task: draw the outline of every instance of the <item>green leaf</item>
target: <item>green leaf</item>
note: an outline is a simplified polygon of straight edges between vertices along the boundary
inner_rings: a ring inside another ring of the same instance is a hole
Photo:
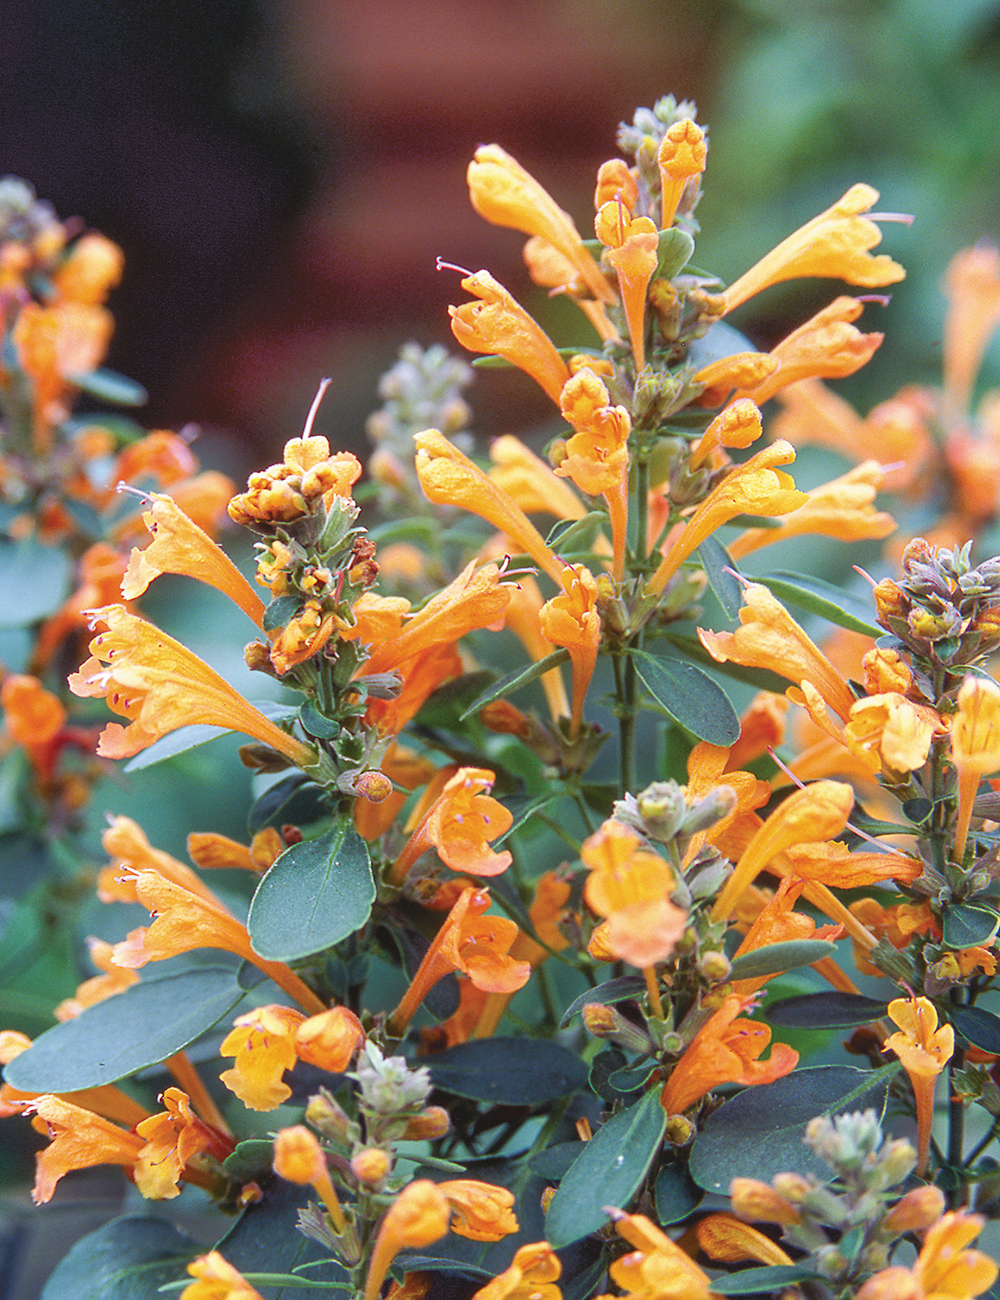
[[[827,1179],[830,1169],[803,1144],[805,1126],[812,1118],[845,1110],[882,1109],[889,1079],[901,1066],[897,1061],[873,1073],[843,1066],[827,1066],[797,1070],[773,1084],[747,1087],[709,1116],[691,1149],[689,1172],[696,1183],[706,1190],[727,1195],[732,1178],[744,1176],[766,1181],[783,1170]]]
[[[973,1046],[994,1054],[1000,1054],[1000,1018],[982,1008],[956,1005],[948,1008],[948,1020],[958,1032]]]
[[[278,827],[287,822],[301,827],[310,825],[329,815],[329,807],[323,789],[301,773],[283,779],[267,789],[254,803],[248,815],[248,829],[251,836],[268,826]]]
[[[267,960],[292,961],[322,951],[361,929],[367,921],[376,896],[367,847],[356,831],[349,817],[345,817],[317,839],[300,841],[280,855],[259,883],[250,907],[247,924],[254,950]]]
[[[798,1264],[747,1268],[726,1277],[712,1279],[710,1285],[713,1292],[720,1295],[760,1295],[774,1292],[801,1282],[818,1279],[819,1275],[811,1268]]]
[[[637,674],[652,697],[671,718],[698,738],[720,746],[731,746],[740,735],[740,723],[736,711],[722,688],[697,666],[682,660],[656,658],[644,651],[632,651]]]
[[[312,701],[308,701],[301,706],[298,714],[300,722],[305,732],[310,736],[321,739],[332,739],[339,736],[341,731],[341,725],[338,720],[330,718],[319,712]]]
[[[28,626],[50,615],[62,605],[70,589],[72,566],[69,555],[59,548],[44,545],[33,537],[17,542],[0,538],[0,589],[7,593],[7,598],[0,606],[0,629]]]
[[[296,595],[287,595],[277,597],[271,600],[265,609],[262,621],[262,627],[265,632],[274,632],[282,627],[297,614],[302,606],[302,599]]]
[[[158,740],[128,761],[122,769],[127,773],[144,769],[188,751],[227,733],[225,728],[208,725],[199,724],[181,727]]]
[[[786,603],[821,617],[838,626],[877,638],[883,634],[883,630],[871,623],[871,609],[868,602],[860,599],[852,593],[819,578],[790,572],[781,571],[754,579],[770,589],[775,596]]]
[[[742,585],[735,575],[738,571],[728,552],[716,536],[710,536],[699,546],[697,553],[704,569],[709,586],[719,602],[726,615],[732,620],[737,619],[742,603]]]
[[[557,1250],[608,1225],[607,1207],[626,1209],[641,1186],[662,1143],[667,1117],[660,1100],[660,1089],[653,1089],[636,1104],[614,1116],[596,1132],[566,1174],[551,1201],[546,1218],[546,1238]]]
[[[136,407],[144,405],[148,399],[148,393],[138,382],[108,369],[99,368],[91,371],[65,374],[65,378],[80,389],[111,404]]]
[[[701,1202],[704,1194],[690,1177],[685,1164],[665,1160],[659,1169],[654,1186],[654,1195],[657,1219],[661,1227],[684,1221]]]
[[[148,1300],[157,1295],[158,1288],[177,1279],[189,1261],[204,1249],[165,1220],[151,1217],[121,1217],[103,1225],[76,1242],[57,1266],[42,1290],[41,1300],[65,1300],[70,1295],[76,1300]]]
[[[989,944],[995,935],[1000,924],[1000,916],[991,910],[968,904],[952,904],[944,911],[943,930],[943,938],[946,946],[953,949],[958,949]]]
[[[842,1029],[868,1023],[885,1015],[887,1003],[857,994],[835,991],[794,996],[770,1003],[763,1012],[770,1022],[784,1027],[802,1029]]]
[[[570,1095],[586,1087],[588,1069],[576,1054],[560,1044],[538,1039],[495,1037],[461,1044],[429,1057],[421,1058],[418,1063],[428,1069],[436,1087],[461,1097],[504,1105],[538,1105]]]
[[[667,279],[673,278],[687,265],[695,249],[695,242],[691,235],[675,226],[673,226],[660,232],[658,244],[658,258],[655,276]]]
[[[594,988],[590,988],[576,998],[564,1012],[560,1022],[560,1028],[565,1027],[574,1016],[581,1011],[584,1006],[590,1003],[599,1003],[603,1005],[609,1005],[643,996],[646,986],[642,976],[624,976],[606,982]]]
[[[729,979],[736,980],[755,978],[808,965],[836,953],[836,945],[830,941],[813,939],[801,939],[780,942],[768,945],[734,958]]]
[[[478,696],[462,713],[459,720],[462,721],[479,711],[486,705],[515,692],[539,677],[551,668],[555,667],[567,661],[569,657],[567,650],[560,648],[527,668],[508,675]]]
[[[61,1093],[111,1083],[159,1063],[183,1049],[230,1012],[245,997],[231,967],[203,966],[140,982],[113,997],[89,1007],[73,1019],[59,1023],[38,1037],[30,1048],[5,1067],[4,1077],[13,1087],[33,1093]]]

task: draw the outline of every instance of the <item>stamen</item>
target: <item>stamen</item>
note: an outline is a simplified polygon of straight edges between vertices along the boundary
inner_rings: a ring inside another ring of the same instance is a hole
[[[448,262],[437,256],[435,262],[435,269],[439,271],[446,269],[455,271],[467,278],[474,274],[467,269],[456,264]]]
[[[311,436],[311,432],[316,415],[321,402],[326,390],[332,381],[330,377],[321,379],[306,419],[303,431],[302,437],[307,438]]]

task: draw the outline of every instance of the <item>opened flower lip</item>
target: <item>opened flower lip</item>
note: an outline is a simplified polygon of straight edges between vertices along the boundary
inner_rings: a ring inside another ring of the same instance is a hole
[[[164,573],[178,574],[195,578],[212,586],[230,597],[258,627],[262,627],[264,608],[263,602],[226,554],[177,504],[169,495],[153,493],[149,496],[150,508],[143,513],[143,520],[152,535],[152,541],[143,549],[133,549],[121,587],[123,598],[132,600],[140,596],[154,579]]]
[[[900,1030],[886,1039],[883,1050],[895,1052],[907,1073],[914,1093],[918,1131],[918,1150],[917,1175],[922,1176],[928,1164],[934,1105],[934,1092],[937,1075],[942,1072],[955,1052],[955,1031],[949,1023],[939,1027],[937,1010],[928,998],[922,996],[894,999],[887,1007],[887,1014]]]
[[[727,311],[731,311],[765,288],[791,278],[806,277],[832,277],[862,287],[883,287],[904,279],[906,270],[886,254],[871,255],[870,250],[881,241],[881,232],[874,219],[864,215],[879,198],[878,190],[860,183],[853,186],[836,202],[785,239],[731,285],[725,293]]]
[[[501,356],[531,376],[555,403],[569,375],[568,367],[549,337],[508,291],[485,270],[463,277],[462,288],[480,300],[449,307],[452,331],[459,343],[470,351]]]
[[[112,711],[127,719],[130,727],[111,722],[102,732],[97,753],[108,758],[130,758],[179,727],[192,724],[205,724],[243,732],[274,748],[300,767],[316,762],[316,751],[281,730],[192,652],[152,624],[116,604],[88,612],[93,622],[106,624],[107,630],[94,637],[90,644],[91,656],[69,679],[70,691],[81,697],[105,698]]]
[[[484,219],[496,225],[512,228],[543,239],[554,247],[570,264],[596,300],[607,303],[613,301],[613,294],[599,267],[584,245],[571,217],[559,207],[543,187],[508,153],[497,144],[479,146],[466,172],[472,206]]]

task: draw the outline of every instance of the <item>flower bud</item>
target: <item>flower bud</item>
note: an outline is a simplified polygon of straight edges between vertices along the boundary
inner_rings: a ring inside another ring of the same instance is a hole
[[[806,1177],[792,1172],[783,1172],[774,1176],[772,1183],[773,1190],[784,1199],[796,1206],[801,1204],[809,1193],[813,1190],[815,1183]]]
[[[924,1231],[944,1213],[945,1199],[940,1189],[931,1185],[924,1185],[908,1191],[883,1219],[879,1229],[880,1235],[891,1239],[912,1231]]]
[[[668,1118],[666,1128],[666,1139],[672,1146],[681,1147],[688,1145],[696,1135],[697,1129],[694,1123],[682,1114],[674,1114]]]
[[[311,1126],[327,1137],[347,1144],[357,1139],[357,1127],[335,1099],[327,1090],[321,1089],[319,1093],[313,1095],[309,1098],[304,1117]]]
[[[588,1003],[583,1007],[582,1016],[583,1022],[588,1032],[597,1037],[613,1042],[627,1051],[637,1052],[644,1055],[649,1053],[653,1046],[652,1041],[642,1028],[628,1019],[614,1006],[597,1003]]]
[[[388,1152],[378,1147],[366,1147],[355,1153],[350,1162],[352,1171],[360,1183],[370,1187],[375,1187],[382,1183],[392,1169],[392,1161]]]
[[[801,1222],[801,1213],[791,1202],[776,1192],[769,1184],[753,1179],[736,1177],[730,1185],[730,1197],[734,1212],[741,1218],[751,1221],[761,1221],[789,1225]]]
[[[449,1113],[441,1106],[433,1106],[425,1109],[415,1116],[408,1118],[401,1139],[409,1141],[432,1141],[442,1137],[449,1131],[451,1125]]]
[[[275,1138],[273,1163],[274,1171],[287,1180],[300,1185],[311,1183],[327,1175],[326,1160],[314,1134],[303,1126],[299,1125],[278,1131]]]
[[[731,970],[731,962],[722,951],[710,950],[701,955],[698,962],[699,972],[710,985],[720,984],[728,980]]]

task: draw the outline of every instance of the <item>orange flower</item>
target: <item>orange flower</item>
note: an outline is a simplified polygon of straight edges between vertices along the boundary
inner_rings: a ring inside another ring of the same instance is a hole
[[[569,372],[565,362],[548,336],[503,286],[486,271],[482,270],[461,280],[461,287],[481,301],[449,307],[452,332],[459,343],[470,351],[499,355],[531,376],[556,404]]]
[[[733,1082],[748,1086],[771,1083],[791,1072],[798,1062],[798,1053],[783,1043],[775,1044],[767,1061],[759,1059],[771,1040],[771,1032],[768,1026],[738,1017],[753,1006],[753,998],[731,995],[724,998],[718,1009],[696,1034],[675,1066],[663,1090],[662,1104],[669,1115],[681,1113],[721,1083]]]
[[[499,1241],[505,1236],[518,1231],[519,1224],[513,1212],[516,1197],[508,1189],[473,1180],[453,1180],[437,1183],[438,1190],[445,1195],[453,1213],[451,1230],[461,1236],[477,1241]]]
[[[92,620],[105,623],[109,630],[94,637],[90,643],[91,656],[69,679],[70,690],[80,697],[105,697],[111,710],[131,722],[131,729],[112,722],[102,732],[97,752],[107,758],[132,757],[168,733],[188,724],[210,724],[250,735],[284,754],[293,763],[306,768],[317,760],[314,749],[288,735],[256,709],[194,653],[146,621],[128,612],[122,604],[91,611]]]
[[[179,1183],[184,1174],[195,1172],[185,1169],[194,1158],[207,1151],[220,1160],[232,1153],[233,1143],[222,1140],[220,1135],[200,1120],[192,1111],[189,1096],[178,1088],[168,1088],[163,1095],[164,1111],[141,1121],[134,1131],[145,1143],[134,1166],[133,1175],[138,1190],[147,1199],[171,1199],[180,1193]]]
[[[335,618],[332,612],[325,612],[319,599],[310,598],[302,607],[280,630],[271,645],[270,660],[279,676],[283,676],[294,667],[318,654],[326,644],[334,630]]]
[[[677,208],[688,182],[705,170],[707,158],[707,143],[703,129],[688,117],[670,124],[659,146],[657,160],[661,183],[661,230],[668,230],[673,223]]]
[[[336,496],[349,501],[352,487],[362,472],[362,465],[351,452],[338,452],[331,455],[327,438],[318,436],[304,436],[290,440],[285,446],[283,462],[251,475],[246,492],[234,496],[228,505],[228,513],[235,522],[260,531],[272,532],[276,525],[295,522],[323,508],[330,509]]]
[[[819,932],[812,918],[793,910],[803,888],[802,882],[784,879],[750,926],[735,953],[734,958],[772,944],[800,939],[837,937],[842,932],[836,927],[826,927]],[[733,991],[740,996],[747,996],[757,991],[772,977],[768,975],[733,981]]]
[[[505,626],[519,638],[533,661],[539,662],[552,652],[552,644],[541,632],[539,618],[544,603],[538,583],[528,574],[519,578],[507,610]],[[553,722],[570,715],[570,707],[560,666],[556,665],[542,674],[540,680]]]
[[[702,437],[692,451],[689,462],[689,470],[697,469],[718,446],[744,448],[750,445],[762,436],[763,431],[760,411],[756,404],[748,399],[741,399],[727,405],[709,424]]]
[[[607,388],[595,372],[588,367],[580,367],[564,387],[560,403],[562,414],[577,432],[562,445],[557,474],[571,479],[580,490],[590,495],[603,495],[608,505],[613,543],[613,575],[620,582],[624,575],[627,520],[630,416],[623,406],[611,406]]]
[[[525,242],[522,254],[529,276],[533,283],[559,294],[565,294],[581,309],[603,342],[620,342],[616,328],[608,318],[604,302],[589,297],[587,286],[577,273],[574,265],[550,243],[541,237],[533,236]]]
[[[612,1263],[609,1270],[614,1283],[626,1289],[629,1300],[644,1300],[654,1297],[658,1300],[719,1300],[710,1289],[710,1280],[685,1251],[643,1215],[629,1215],[616,1211],[613,1215],[617,1232],[634,1248],[632,1252]],[[598,1300],[612,1300],[609,1296]]]
[[[234,953],[261,969],[281,988],[312,1015],[324,1011],[326,1007],[286,964],[260,958],[251,948],[248,931],[217,902],[212,902],[166,879],[154,871],[139,871],[135,878],[135,899],[154,915],[152,926],[131,931],[125,940],[114,946],[114,964],[131,969],[140,968],[147,963],[204,947],[216,948]]]
[[[844,830],[854,804],[854,792],[847,784],[826,780],[813,783],[790,794],[769,816],[753,837],[737,863],[733,873],[716,900],[711,913],[713,921],[727,920],[744,891],[774,858],[793,845],[812,842],[823,842],[834,838]]]
[[[944,405],[949,422],[960,420],[968,410],[973,388],[990,338],[1000,323],[1000,250],[983,244],[958,251],[947,267],[944,283],[948,303],[943,342],[944,374]]]
[[[113,860],[101,870],[98,876],[97,892],[99,900],[106,903],[114,901],[133,903],[138,901],[135,890],[135,883],[138,873],[145,871],[157,874],[199,897],[210,905],[226,911],[218,897],[191,868],[163,851],[153,848],[139,825],[130,818],[120,816],[113,818],[101,838],[102,846]]]
[[[113,964],[113,948],[111,943],[89,936],[87,942],[90,960],[102,973],[79,984],[73,997],[65,999],[56,1006],[53,1013],[56,1020],[63,1021],[74,1018],[86,1008],[115,995],[139,981],[139,977],[136,972],[118,967]]]
[[[592,574],[581,565],[569,565],[564,568],[561,575],[562,594],[551,599],[539,611],[539,630],[549,643],[568,649],[573,677],[573,701],[570,732],[575,735],[581,725],[584,700],[596,665],[601,635],[601,619],[596,607],[597,584]]]
[[[52,426],[68,414],[66,399],[73,390],[75,378],[92,372],[103,361],[113,330],[113,321],[109,312],[101,306],[87,302],[61,301],[44,307],[33,301],[27,301],[17,314],[10,337],[19,365],[31,380],[35,446],[42,453],[49,447]]]
[[[486,890],[464,889],[428,949],[405,995],[389,1020],[388,1029],[395,1036],[400,1037],[429,990],[445,975],[453,971],[463,971],[477,988],[489,992],[510,992],[523,987],[530,975],[530,963],[513,960],[508,954],[518,932],[516,924],[504,917],[483,916],[491,901]]]
[[[586,507],[551,467],[513,435],[504,435],[495,439],[490,446],[490,456],[493,466],[488,475],[489,479],[505,492],[526,512],[548,513],[559,519],[581,519],[587,512]]]
[[[231,1266],[219,1252],[213,1251],[196,1258],[187,1265],[187,1271],[198,1280],[187,1286],[181,1294],[180,1300],[263,1300],[262,1296],[236,1269]]]
[[[591,870],[583,890],[587,904],[599,915],[607,919],[603,940],[614,957],[641,968],[650,967],[670,956],[686,927],[687,915],[685,911],[671,903],[668,896],[676,884],[673,871],[665,860],[649,849],[640,848],[640,837],[621,823],[609,820],[581,846],[581,859]]]
[[[61,1095],[61,1100],[118,1123],[131,1127],[149,1116],[149,1111],[115,1085],[101,1085],[90,1089],[82,1089]],[[0,1081],[0,1119],[23,1113],[23,1103],[36,1100],[40,1094],[15,1089],[8,1083]],[[17,1031],[0,1030],[0,1067],[7,1066],[32,1045],[31,1038]]]
[[[561,1275],[561,1263],[548,1243],[544,1241],[523,1246],[518,1249],[510,1266],[472,1296],[472,1300],[561,1300],[562,1291],[555,1283]]]
[[[698,506],[664,549],[664,556],[646,587],[650,593],[659,594],[684,562],[706,538],[739,514],[778,515],[797,509],[808,500],[807,494],[797,490],[792,477],[776,467],[795,461],[795,451],[789,443],[779,441],[757,453],[744,463],[734,467]]]
[[[389,672],[431,648],[451,644],[470,631],[499,623],[510,599],[509,586],[500,582],[501,570],[492,562],[477,568],[472,561],[449,585],[430,598],[420,611],[404,622],[401,629],[375,645],[359,676]]]
[[[739,614],[741,626],[733,633],[698,630],[699,639],[716,662],[732,661],[747,666],[766,668],[797,684],[805,680],[816,686],[825,701],[846,723],[855,700],[846,680],[830,660],[823,654],[775,597],[761,584],[748,583],[743,590],[744,603]]]
[[[904,903],[884,908],[872,898],[861,898],[850,904],[850,912],[878,939],[884,939],[897,949],[906,948],[914,934],[940,934],[938,924],[927,902],[917,904]],[[872,945],[855,943],[853,955],[856,967],[861,974],[880,977],[884,974],[867,959]]]
[[[145,592],[151,581],[165,572],[195,578],[215,588],[231,598],[258,627],[262,627],[264,605],[242,574],[214,541],[184,513],[171,497],[153,492],[149,498],[151,505],[143,514],[143,520],[153,539],[145,549],[133,549],[121,587],[123,598],[133,600]]]
[[[881,465],[874,461],[866,461],[838,478],[809,491],[805,502],[783,519],[782,523],[774,528],[759,528],[747,530],[728,545],[727,549],[735,561],[767,545],[801,535],[824,535],[843,541],[885,538],[894,530],[897,524],[891,514],[874,510],[874,501],[885,477]]]
[[[986,1292],[996,1280],[1000,1270],[995,1262],[981,1251],[966,1249],[983,1228],[986,1219],[963,1209],[946,1213],[926,1232],[923,1245],[913,1267],[894,1266],[876,1273],[865,1282],[856,1294],[856,1300],[945,1300],[969,1300]]]
[[[400,883],[419,856],[433,846],[444,863],[454,870],[482,876],[499,875],[510,865],[512,858],[508,851],[493,853],[489,843],[508,831],[513,821],[513,815],[489,794],[495,780],[494,772],[483,769],[464,767],[458,769],[448,780],[400,854],[391,872],[393,883]]]
[[[862,215],[878,200],[878,192],[865,184],[856,184],[828,209],[815,217],[779,244],[735,282],[725,293],[727,311],[731,311],[765,288],[791,278],[812,276],[836,278],[861,287],[879,287],[898,282],[905,277],[905,270],[885,254],[872,256],[868,251],[881,241],[881,232],[873,220]]]
[[[958,773],[959,805],[955,828],[954,859],[959,862],[963,859],[973,805],[980,778],[1000,768],[1000,687],[991,679],[970,676],[966,677],[958,693],[957,710],[952,723],[951,742],[952,758]]]
[[[434,503],[458,506],[488,521],[510,538],[557,583],[563,565],[546,544],[518,504],[438,431],[430,429],[416,435],[416,471],[425,495]]]
[[[908,999],[896,999],[888,1004],[887,1014],[901,1030],[885,1039],[884,1050],[892,1050],[900,1060],[910,1079],[914,1094],[918,1129],[918,1154],[917,1175],[922,1177],[928,1164],[936,1078],[954,1054],[954,1030],[949,1024],[938,1028],[938,1015],[932,1003],[926,997],[912,997]]]
[[[652,219],[642,216],[633,218],[620,199],[604,203],[598,211],[595,220],[595,230],[598,238],[605,247],[604,258],[616,271],[623,306],[629,330],[636,372],[645,367],[645,348],[644,337],[647,289],[656,269],[658,257],[659,233]]]
[[[326,1011],[300,1022],[295,1030],[294,1045],[298,1058],[329,1072],[340,1073],[346,1071],[355,1053],[365,1040],[365,1032],[358,1017],[346,1007],[333,1007]]]
[[[399,1252],[405,1249],[426,1247],[439,1239],[447,1233],[451,1210],[446,1196],[434,1183],[427,1180],[415,1180],[406,1186],[385,1214],[380,1224],[370,1260],[363,1300],[376,1300],[391,1262]]]
[[[299,1185],[312,1184],[319,1195],[338,1234],[342,1234],[348,1229],[348,1223],[329,1174],[326,1158],[314,1134],[304,1126],[298,1125],[279,1130],[275,1137],[273,1167],[278,1175]]]
[[[851,323],[860,316],[864,305],[860,300],[842,295],[820,311],[776,345],[769,354],[779,365],[761,382],[738,391],[735,398],[749,397],[761,405],[786,385],[811,377],[840,378],[853,374],[868,362],[883,340],[884,334],[875,332],[863,334]]]
[[[27,748],[39,748],[51,740],[66,723],[66,710],[58,698],[42,686],[37,677],[21,674],[4,675],[0,696],[0,702],[5,714],[4,723],[9,734],[17,743]]]
[[[32,1198],[36,1205],[46,1203],[51,1199],[56,1185],[63,1175],[70,1171],[105,1164],[115,1164],[133,1168],[144,1146],[143,1138],[126,1131],[111,1122],[60,1097],[48,1094],[37,1097],[24,1107],[25,1113],[34,1113],[33,1128],[50,1138],[50,1144],[36,1155],[36,1177]]]
[[[220,1079],[250,1110],[263,1111],[275,1109],[291,1096],[291,1089],[281,1081],[283,1074],[294,1066],[298,1058],[296,1050],[296,1032],[306,1019],[302,1013],[286,1006],[270,1005],[256,1008],[235,1018],[234,1027],[220,1045],[220,1055],[235,1057],[234,1066],[220,1075]]]
[[[751,1260],[770,1266],[790,1265],[794,1262],[788,1254],[769,1237],[730,1214],[715,1212],[698,1221],[696,1235],[699,1246],[713,1259],[731,1262]]]
[[[512,228],[545,241],[559,252],[585,284],[594,298],[603,302],[613,301],[613,295],[599,267],[584,245],[571,217],[558,206],[544,188],[506,151],[496,144],[478,147],[468,168],[467,176],[472,206],[480,216],[495,225]]]

